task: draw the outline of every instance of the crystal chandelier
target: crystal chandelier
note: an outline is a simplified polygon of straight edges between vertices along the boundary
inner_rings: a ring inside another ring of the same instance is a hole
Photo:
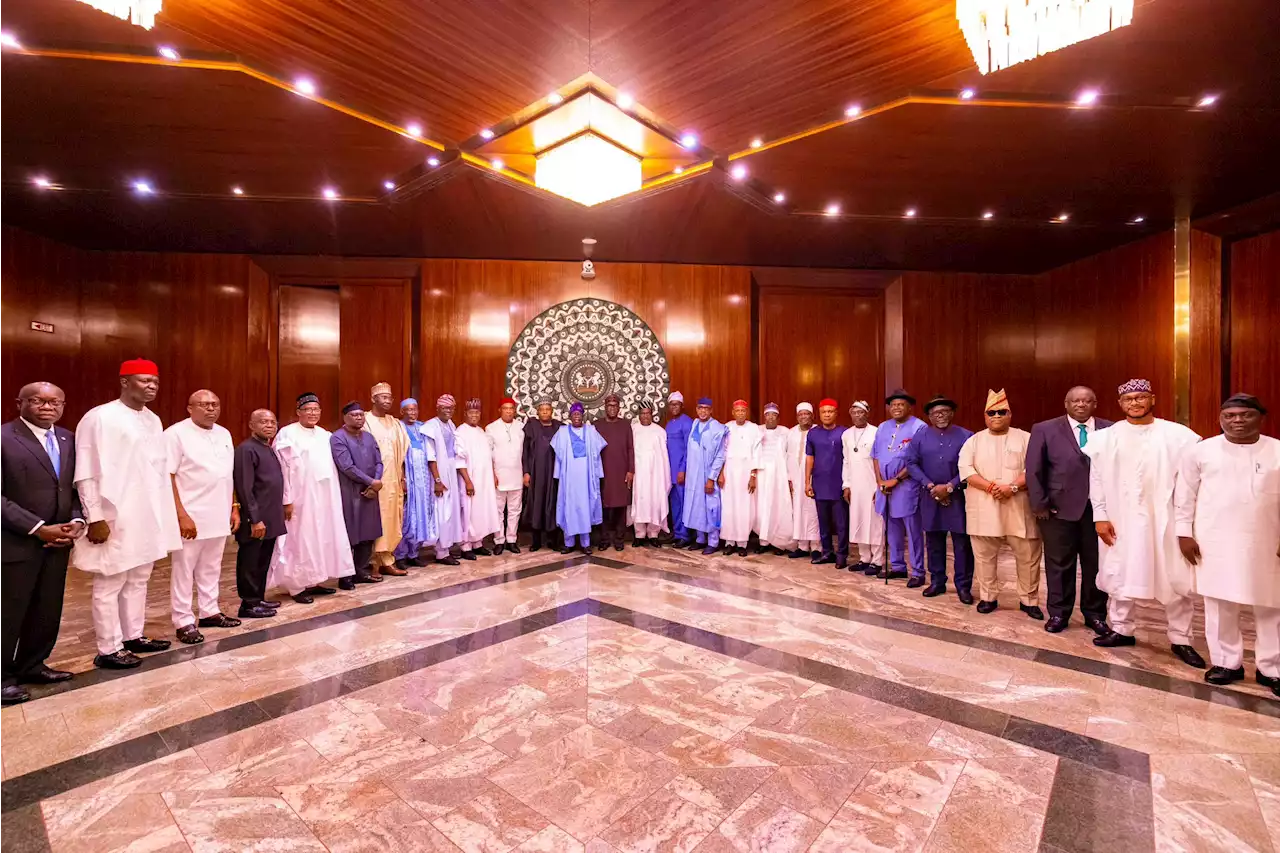
[[[981,73],[986,74],[1109,32],[1132,22],[1135,0],[956,0],[956,17]]]
[[[149,30],[154,27],[156,17],[161,10],[163,0],[79,0],[79,1],[108,14]]]

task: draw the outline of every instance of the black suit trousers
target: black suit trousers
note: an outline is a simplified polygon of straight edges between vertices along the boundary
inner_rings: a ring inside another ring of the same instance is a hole
[[[236,563],[237,592],[245,606],[259,603],[264,599],[268,572],[275,549],[277,538],[258,539],[237,537],[238,549]]]
[[[2,604],[3,686],[13,685],[20,678],[39,669],[51,653],[58,638],[70,548],[42,548],[34,558],[2,563],[3,600]]]
[[[1053,516],[1038,521],[1044,548],[1047,594],[1046,603],[1050,616],[1070,617],[1076,602],[1076,567],[1078,558],[1080,569],[1080,610],[1084,616],[1104,620],[1107,616],[1108,595],[1097,588],[1098,558],[1098,540],[1091,506],[1086,505],[1083,516],[1077,521],[1069,521]]]

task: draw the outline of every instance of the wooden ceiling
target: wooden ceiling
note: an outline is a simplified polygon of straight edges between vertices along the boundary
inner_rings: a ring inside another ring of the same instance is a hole
[[[7,0],[2,22],[34,55],[5,51],[3,160],[5,222],[82,246],[166,250],[573,259],[583,236],[598,238],[597,258],[612,260],[1034,272],[1137,238],[1181,215],[1203,217],[1280,189],[1279,5],[1273,0],[1140,0],[1131,27],[985,77],[978,74],[954,20],[954,0],[338,0],[304,4],[283,0],[166,0],[155,30],[148,33],[71,0]],[[384,191],[383,180],[404,184],[436,150],[379,125],[422,124],[425,136],[450,150],[588,72],[629,93],[670,127],[694,130],[718,156],[743,151],[753,137],[774,140],[840,120],[846,104],[874,105],[974,86],[982,99],[1065,100],[1087,85],[1100,88],[1103,104],[1091,110],[937,102],[931,97],[746,156],[750,190],[725,178],[724,164],[651,195],[589,209],[508,183],[444,155],[440,173],[406,200]],[[309,76],[325,98],[358,114],[350,115],[243,72],[53,57],[47,50],[152,56],[162,43],[190,58],[229,60],[283,82]],[[39,192],[29,182],[38,173],[67,187],[63,192]],[[160,193],[139,200],[127,188],[141,176]],[[810,215],[832,200],[850,215],[839,219]],[[336,186],[350,201],[331,203],[317,198],[322,186]],[[1187,109],[1206,91],[1221,95],[1212,110]],[[1065,226],[1048,221],[1064,209],[1072,214]],[[788,194],[785,206],[767,200],[779,188]]]

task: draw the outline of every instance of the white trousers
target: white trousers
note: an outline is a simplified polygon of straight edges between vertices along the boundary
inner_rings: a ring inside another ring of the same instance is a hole
[[[499,545],[507,543],[516,544],[517,540],[519,521],[522,509],[522,490],[496,491],[498,513],[501,527],[495,535],[495,544]]]
[[[1189,597],[1178,597],[1164,607],[1168,624],[1168,637],[1172,645],[1191,645],[1193,604]],[[1136,630],[1136,623],[1133,617],[1135,601],[1112,595],[1109,600],[1108,611],[1110,626],[1114,632],[1127,636],[1133,636]]]
[[[193,581],[197,593],[200,618],[216,616],[220,613],[219,598],[222,561],[227,537],[215,537],[210,539],[184,540],[182,549],[171,554],[172,567],[171,576],[171,608],[174,627],[181,628],[195,623],[192,606],[192,593]]]
[[[819,550],[821,551],[818,540],[796,540],[793,550],[800,550],[808,552]]]
[[[92,589],[92,617],[99,654],[107,655],[123,649],[123,641],[137,639],[142,636],[145,619],[147,585],[154,563],[147,563],[114,575],[95,574]]]
[[[1205,631],[1212,665],[1235,669],[1243,665],[1244,644],[1239,621],[1241,607],[1248,606],[1234,602],[1204,597]],[[1270,677],[1280,677],[1280,608],[1253,606],[1257,636],[1255,654],[1257,671]]]
[[[875,543],[850,543],[856,548],[857,558],[855,561],[852,552],[850,555],[851,562],[862,561],[873,565],[884,566],[884,543],[882,541]]]
[[[662,524],[643,524],[637,520],[636,525],[636,539],[657,539],[662,533]]]

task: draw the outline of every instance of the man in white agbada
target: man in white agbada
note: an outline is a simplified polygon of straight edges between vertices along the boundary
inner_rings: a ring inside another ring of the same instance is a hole
[[[1164,605],[1172,651],[1184,663],[1203,670],[1205,661],[1191,645],[1192,610],[1190,569],[1178,546],[1173,514],[1175,479],[1183,454],[1196,444],[1200,436],[1182,425],[1154,417],[1155,396],[1148,380],[1136,379],[1119,386],[1119,405],[1127,418],[1093,436],[1082,450],[1090,459],[1090,498],[1100,542],[1098,587],[1110,595],[1108,610],[1111,632],[1094,638],[1094,644],[1103,647],[1135,646],[1134,606],[1137,600],[1155,600]]]
[[[820,536],[816,503],[815,499],[807,496],[804,485],[806,481],[805,473],[807,434],[813,425],[814,415],[813,406],[806,401],[796,406],[797,426],[789,430],[787,449],[789,478],[794,487],[792,498],[792,532],[791,537],[795,547],[788,555],[792,560],[816,555]]]
[[[484,546],[483,541],[486,536],[498,534],[503,527],[499,518],[492,449],[489,436],[480,425],[482,404],[478,397],[467,400],[463,424],[457,427],[455,435],[459,462],[459,474],[463,479],[463,515],[466,520],[466,529],[463,550],[477,556],[489,556],[493,554]],[[501,553],[501,546],[496,546],[496,553]]]
[[[760,427],[747,419],[749,410],[746,401],[738,399],[732,405],[733,420],[726,425],[728,431],[721,503],[722,513],[720,534],[727,554],[732,554],[736,545],[740,556],[748,556],[747,544],[755,522],[757,479],[761,444]]]
[[[456,431],[451,419],[457,401],[451,394],[443,394],[437,400],[437,416],[423,425],[422,431],[428,462],[434,483],[436,521],[439,531],[435,547],[436,563],[457,566],[460,562],[450,554],[452,546],[462,542],[466,536],[466,526],[460,492],[464,486],[458,469],[466,466],[458,457]],[[473,560],[477,557],[463,550],[463,558]]]
[[[297,397],[297,421],[279,430],[272,444],[280,463],[284,479],[284,504],[292,506],[292,515],[286,515],[286,534],[279,538],[268,574],[267,588],[280,585],[300,604],[312,604],[316,595],[331,595],[336,591],[320,584],[328,578],[337,577],[343,590],[353,590],[355,570],[344,517],[337,469],[333,459],[330,432],[318,426],[322,414],[318,395],[308,392]]]
[[[842,484],[845,498],[849,504],[849,541],[857,550],[856,561],[850,569],[869,575],[878,574],[884,564],[883,553],[886,540],[882,516],[876,512],[875,505],[878,488],[872,453],[877,427],[869,423],[869,403],[858,399],[849,409],[852,425],[842,436],[843,450]]]
[[[240,525],[239,508],[234,499],[233,478],[234,448],[231,434],[217,423],[220,413],[220,400],[212,391],[202,390],[193,393],[188,402],[189,418],[170,426],[164,433],[180,532],[183,539],[182,548],[172,554],[171,583],[171,610],[177,638],[186,645],[203,642],[192,608],[192,585],[196,587],[200,615],[198,626],[224,628],[239,626],[241,620],[221,614],[219,600],[222,559],[227,537]]]
[[[1207,682],[1223,685],[1245,678],[1243,659],[1244,644],[1239,621],[1241,605],[1253,606],[1256,629],[1256,681],[1280,697],[1280,440],[1261,435],[1261,423],[1266,411],[1256,397],[1236,393],[1222,404],[1219,421],[1224,434],[1203,441],[1184,452],[1175,492],[1176,525],[1180,551],[1192,567],[1193,590],[1204,596],[1205,628],[1212,666],[1204,675]]]
[[[764,408],[764,424],[761,428],[760,456],[758,466],[757,505],[755,529],[761,549],[772,547],[774,553],[781,555],[792,540],[792,506],[793,498],[787,452],[789,429],[779,426],[779,406],[771,402]]]
[[[670,463],[665,428],[654,422],[654,402],[641,402],[637,421],[632,424],[635,461],[635,471],[628,517],[628,522],[634,526],[634,546],[660,548],[659,534],[668,529],[669,493],[671,486]]]
[[[500,553],[505,548],[508,552],[516,554],[521,553],[517,543],[518,531],[523,501],[523,475],[524,423],[515,417],[516,405],[512,398],[504,398],[500,404],[500,417],[485,427],[493,457],[497,513],[500,526],[495,537],[495,553]]]
[[[74,479],[89,526],[86,537],[75,542],[71,562],[76,568],[93,574],[92,615],[98,651],[93,664],[106,669],[128,669],[142,664],[136,654],[166,650],[170,641],[151,639],[143,635],[147,585],[155,561],[182,547],[161,421],[147,406],[157,395],[159,387],[158,369],[153,361],[136,359],[124,362],[120,369],[120,398],[92,409],[82,418],[76,430],[76,467]]]

